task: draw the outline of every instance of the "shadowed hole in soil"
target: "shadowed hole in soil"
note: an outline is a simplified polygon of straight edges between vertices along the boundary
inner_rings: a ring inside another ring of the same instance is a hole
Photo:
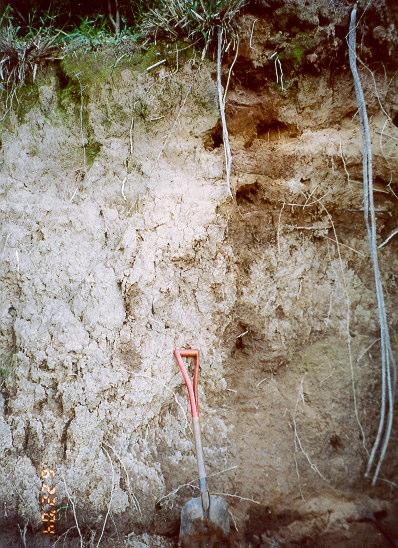
[[[250,60],[246,58],[243,58],[237,61],[234,68],[234,78],[231,84],[231,89],[235,88],[238,84],[248,90],[256,92],[261,92],[266,88],[270,81],[275,81],[275,71],[274,62],[271,61],[259,69],[256,69],[252,64]]]
[[[178,541],[180,526],[180,517],[178,516],[177,518],[170,515],[166,519],[162,516],[156,515],[156,519],[155,530],[156,534],[167,538],[176,542]]]
[[[216,126],[207,133],[204,140],[204,148],[209,151],[214,150],[218,148],[223,144],[222,127],[221,122],[218,122]]]
[[[249,517],[246,523],[246,537],[249,541],[255,535],[260,536],[264,533],[271,531],[276,531],[283,527],[287,527],[291,523],[295,521],[300,521],[303,517],[298,513],[300,512],[287,510],[277,513],[275,513],[269,506],[252,506],[248,513]]]
[[[238,204],[253,204],[260,196],[260,186],[256,183],[252,184],[248,184],[241,187],[237,190],[236,195],[236,200]]]
[[[329,18],[324,16],[320,14],[318,16],[319,22],[319,26],[321,27],[326,26],[330,24],[330,20]]]
[[[384,178],[380,176],[376,175],[374,179],[374,181],[375,185],[379,185],[381,187],[387,188],[389,181]]]
[[[235,349],[239,351],[239,350],[243,350],[245,347],[245,336],[249,335],[249,331],[248,327],[244,324],[243,323],[239,323],[239,327],[238,329],[239,333],[236,338],[235,345]]]
[[[332,448],[336,451],[338,451],[344,447],[343,443],[341,439],[337,434],[334,434],[330,437],[329,442]]]
[[[263,120],[258,123],[256,127],[257,138],[262,139],[269,141],[277,141],[283,138],[296,138],[299,134],[297,127],[290,125],[277,121],[268,122]]]

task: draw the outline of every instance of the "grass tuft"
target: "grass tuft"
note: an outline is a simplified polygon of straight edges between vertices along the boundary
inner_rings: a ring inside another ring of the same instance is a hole
[[[9,23],[6,28],[0,29],[0,90],[5,93],[5,112],[3,118],[12,109],[14,101],[17,97],[17,91],[28,83],[30,79],[35,83],[39,68],[56,59],[60,49],[57,40],[58,36],[39,30],[24,37],[18,36],[18,28]]]
[[[170,37],[176,40],[182,39],[194,44],[201,43],[206,51],[210,43],[217,38],[217,32],[220,27],[226,36],[234,33],[236,17],[245,4],[247,0],[159,0],[159,7],[150,9],[143,20],[141,27],[143,35],[150,37]]]
[[[25,84],[30,76],[35,82],[38,68],[48,62],[54,60],[59,50],[57,43],[57,36],[51,36],[41,31],[37,31],[33,36],[25,38],[18,37],[17,30],[11,25],[0,31],[0,80],[3,85],[10,85],[21,86]]]
[[[99,13],[96,17],[91,18],[83,17],[79,25],[67,32],[60,30],[60,32],[63,36],[64,47],[66,51],[73,51],[77,50],[90,51],[95,50],[103,46],[119,46],[131,42],[136,42],[140,37],[135,28],[126,26],[126,21],[122,20],[123,26],[116,33],[110,28],[108,19]]]

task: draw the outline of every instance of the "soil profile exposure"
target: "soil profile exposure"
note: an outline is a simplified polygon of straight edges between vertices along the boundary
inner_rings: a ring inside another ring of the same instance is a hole
[[[111,1],[94,14],[80,5],[70,18],[62,0],[52,15],[2,7],[0,46],[1,79],[0,220],[0,546],[55,547],[177,547],[181,507],[199,493],[189,402],[173,349],[200,349],[200,404],[202,440],[210,493],[228,502],[231,547],[334,546],[396,546],[398,535],[398,453],[396,420],[388,422],[393,410],[393,358],[397,355],[398,239],[398,10],[393,1],[357,2],[355,58],[369,125],[369,135],[361,129],[365,116],[349,57],[348,33],[353,5],[341,0],[282,0],[235,2],[155,2],[148,4]],[[363,162],[369,167],[366,144],[370,139],[375,233],[368,238]],[[375,285],[375,252],[380,273]],[[178,20],[187,5],[191,11]]]

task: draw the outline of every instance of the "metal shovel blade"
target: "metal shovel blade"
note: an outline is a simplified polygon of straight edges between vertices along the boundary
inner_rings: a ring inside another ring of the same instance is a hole
[[[180,538],[180,543],[182,547],[200,548],[228,546],[227,539],[230,528],[230,522],[227,502],[222,497],[214,495],[210,497],[210,503],[208,515],[204,514],[201,497],[193,498],[184,504],[181,513]]]

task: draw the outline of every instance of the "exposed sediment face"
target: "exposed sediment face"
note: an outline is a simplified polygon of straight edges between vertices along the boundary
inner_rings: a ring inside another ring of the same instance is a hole
[[[233,180],[236,200],[228,199],[223,174],[223,153],[211,63],[141,76],[127,63],[121,63],[110,79],[84,81],[74,101],[60,86],[59,78],[50,74],[38,84],[37,102],[27,110],[9,116],[3,129],[1,155],[1,306],[0,329],[2,370],[0,430],[0,509],[5,529],[16,519],[40,529],[40,471],[45,465],[55,469],[58,500],[72,496],[84,535],[90,529],[99,535],[109,506],[105,542],[117,544],[114,522],[121,535],[133,531],[161,535],[161,539],[141,540],[156,547],[176,538],[180,505],[196,491],[188,485],[196,476],[186,394],[172,352],[175,346],[201,349],[201,400],[203,435],[212,491],[226,493],[237,528],[232,541],[260,546],[307,542],[346,545],[365,538],[375,547],[386,541],[377,526],[378,519],[393,531],[397,448],[395,432],[379,486],[373,489],[364,477],[365,458],[376,433],[379,403],[379,338],[373,278],[363,218],[361,139],[352,82],[348,71],[296,72],[290,83],[286,72],[284,92],[275,82],[267,22],[250,14],[241,20],[241,52],[229,95],[227,112],[234,163]],[[363,72],[373,137],[376,203],[380,244],[397,226],[398,129],[393,121],[397,111],[397,76]],[[380,250],[391,327],[397,328],[397,237]],[[66,512],[59,524],[60,532],[74,525],[74,514]]]

